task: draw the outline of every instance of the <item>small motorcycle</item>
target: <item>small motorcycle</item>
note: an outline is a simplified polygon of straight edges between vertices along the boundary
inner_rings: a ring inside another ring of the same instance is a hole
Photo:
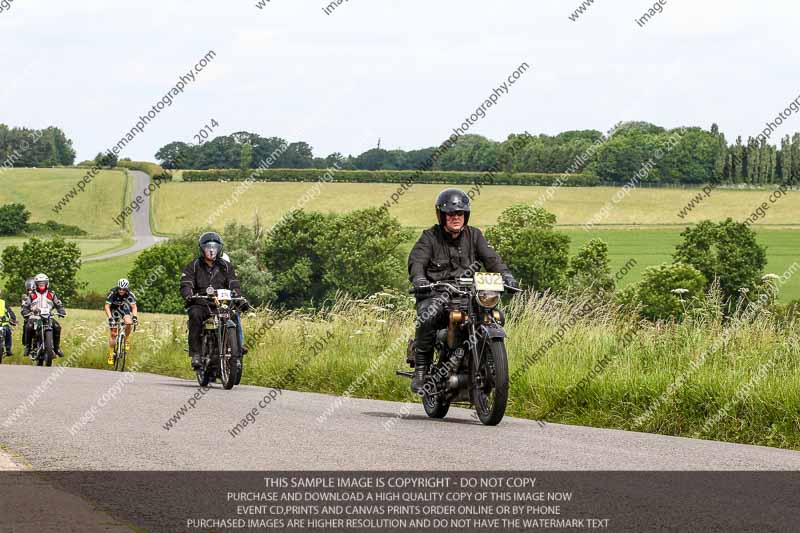
[[[37,366],[45,366],[50,367],[55,356],[53,334],[53,319],[49,311],[34,309],[32,314],[29,318],[34,324],[34,330],[32,344],[32,349],[30,353],[31,360],[35,362]]]
[[[501,274],[478,272],[471,278],[461,278],[450,281],[442,281],[409,290],[411,294],[435,294],[444,295],[443,304],[448,316],[448,326],[436,333],[435,349],[437,356],[429,371],[421,394],[424,408],[430,418],[444,418],[452,403],[463,403],[468,407],[474,406],[478,417],[484,425],[496,425],[503,419],[508,399],[509,380],[508,359],[504,341],[506,334],[504,327],[505,318],[498,305],[505,289],[516,292],[521,290],[504,285]],[[413,372],[397,371],[400,376],[413,377]],[[409,341],[409,354],[413,354],[414,342]],[[413,357],[409,356],[409,363],[414,366]]]
[[[238,336],[236,324],[233,318],[235,312],[234,303],[246,302],[245,298],[233,297],[230,290],[208,287],[205,295],[192,295],[193,300],[206,302],[211,316],[205,321],[202,332],[202,366],[196,370],[198,384],[204,387],[219,378],[225,390],[230,390],[235,385],[240,383],[243,370],[242,361],[242,354]]]

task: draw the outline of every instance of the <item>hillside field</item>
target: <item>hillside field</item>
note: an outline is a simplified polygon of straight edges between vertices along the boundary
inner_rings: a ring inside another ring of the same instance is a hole
[[[682,220],[677,214],[701,189],[635,189],[614,207],[601,226],[664,226],[680,227],[706,219],[720,220],[730,216],[738,220],[745,220],[759,204],[768,200],[770,190],[716,190]],[[155,195],[154,207],[156,231],[176,235],[186,229],[202,226],[211,215],[230,198],[242,182],[182,182],[164,184]],[[295,206],[315,184],[311,183],[263,183],[255,182],[224,210],[218,220],[250,224],[257,213],[266,226],[277,222],[283,214]],[[382,206],[398,188],[397,184],[320,183],[319,194],[305,203],[305,210],[327,212],[345,212],[360,208]],[[621,189],[610,187],[583,188],[562,187],[542,206],[557,215],[559,225],[582,226]],[[480,227],[494,224],[502,211],[514,203],[533,203],[548,189],[543,187],[506,186],[484,186],[474,200],[471,223]],[[389,211],[405,226],[420,228],[430,226],[434,221],[433,203],[436,195],[445,185],[419,184],[407,191]],[[800,192],[791,191],[768,209],[767,216],[756,225],[800,227],[800,209],[794,196]]]
[[[128,234],[130,230],[121,228],[111,220],[121,211],[129,178],[121,171],[104,170],[87,185],[84,191],[72,198],[67,206],[57,213],[52,208],[66,195],[85,174],[87,169],[69,168],[21,169],[15,168],[0,172],[0,205],[11,203],[22,203],[31,213],[31,222],[44,222],[50,219],[63,224],[74,225],[88,232],[89,236],[101,238],[118,238]]]

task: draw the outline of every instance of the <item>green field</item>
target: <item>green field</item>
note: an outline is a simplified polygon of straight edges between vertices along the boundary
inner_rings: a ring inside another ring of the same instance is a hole
[[[676,215],[700,189],[636,189],[626,198],[617,204],[603,224],[610,226],[664,225],[678,227],[704,219],[720,220],[730,216],[743,221],[758,205],[767,200],[770,192],[762,190],[716,190],[684,220]],[[154,196],[154,221],[159,232],[177,234],[187,229],[202,226],[211,214],[228,200],[241,183],[197,182],[165,183]],[[220,217],[220,221],[235,220],[249,225],[257,213],[263,223],[269,225],[279,220],[283,214],[293,207],[314,184],[308,183],[257,183],[252,184]],[[322,184],[317,197],[305,202],[306,210],[326,212],[344,212],[363,207],[380,207],[398,188],[398,184],[368,184],[330,183]],[[619,188],[580,188],[562,187],[543,207],[556,214],[560,225],[583,225],[618,192]],[[506,186],[486,186],[473,201],[473,216],[470,222],[480,227],[495,224],[498,214],[514,203],[533,204],[547,189],[542,187]],[[405,193],[390,211],[404,225],[418,228],[430,226],[434,219],[433,202],[437,193],[443,189],[443,185],[419,184]],[[800,211],[791,193],[773,205],[759,224],[800,227]]]
[[[114,251],[128,246],[132,243],[132,239],[125,237],[126,238],[102,239],[72,238],[65,238],[65,240],[77,243],[81,249],[82,257],[89,257]],[[13,246],[21,247],[29,238],[13,237],[2,237],[0,240],[0,254],[7,246]],[[46,235],[36,236],[41,239],[48,239]]]
[[[88,232],[91,237],[105,238],[120,237],[130,232],[126,229],[122,229],[112,221],[122,208],[126,185],[129,179],[123,172],[104,170],[90,182],[84,191],[73,198],[67,206],[57,213],[52,210],[58,202],[84,176],[86,169],[50,168],[46,169],[11,169],[0,173],[0,205],[10,203],[22,203],[31,213],[31,222],[44,222],[51,219],[63,224],[74,225]]]
[[[140,253],[134,253],[97,261],[87,262],[83,264],[79,272],[78,277],[79,281],[87,283],[86,291],[104,294],[117,283],[120,278],[128,276],[135,260]]]

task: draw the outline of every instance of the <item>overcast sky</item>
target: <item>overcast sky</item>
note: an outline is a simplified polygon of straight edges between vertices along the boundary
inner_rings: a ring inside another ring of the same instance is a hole
[[[325,0],[271,0],[264,9],[255,8],[256,0],[212,1],[15,0],[0,15],[0,122],[15,126],[60,126],[73,141],[80,162],[113,145],[210,49],[218,56],[125,150],[121,156],[153,161],[156,149],[173,140],[192,141],[194,134],[214,117],[221,135],[243,130],[309,142],[318,157],[335,151],[356,154],[374,146],[380,136],[384,148],[417,148],[441,143],[522,61],[533,66],[471,131],[501,141],[509,132],[554,133],[571,129],[608,129],[619,120],[645,120],[667,127],[718,123],[729,139],[756,134],[800,93],[799,49],[800,5],[796,0],[668,0],[661,13],[642,28],[634,21],[654,3],[646,1],[598,0],[574,23],[568,17],[581,1],[348,0],[327,16],[323,11]],[[800,116],[785,121],[775,136],[800,130]]]

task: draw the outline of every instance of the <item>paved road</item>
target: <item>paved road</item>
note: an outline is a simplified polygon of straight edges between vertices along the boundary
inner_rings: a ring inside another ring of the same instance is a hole
[[[159,237],[152,234],[149,215],[150,209],[150,197],[143,194],[150,184],[150,178],[146,173],[139,171],[129,171],[133,176],[133,187],[132,198],[136,199],[137,195],[141,195],[143,199],[140,209],[131,215],[133,227],[134,244],[127,248],[113,252],[89,258],[82,260],[85,262],[95,261],[128,254],[136,252],[147,248],[166,239],[163,237]]]
[[[18,452],[34,469],[51,470],[324,470],[510,470],[800,470],[800,452],[612,430],[549,424],[541,428],[535,421],[507,418],[496,428],[485,427],[473,421],[469,410],[453,409],[445,421],[428,420],[419,404],[410,406],[410,416],[397,420],[404,404],[356,399],[344,403],[327,422],[319,423],[318,418],[337,398],[332,396],[284,391],[235,437],[228,432],[272,390],[246,385],[227,392],[215,386],[169,431],[162,426],[198,389],[195,382],[148,374],[124,374],[88,369],[50,369],[2,364],[3,384],[0,388],[0,443]],[[53,378],[33,406],[11,425],[6,417],[53,372]],[[70,427],[106,393],[108,400],[117,382],[117,396],[100,409],[96,408],[95,419],[71,434]],[[433,452],[421,455],[412,451],[411,443]],[[398,421],[388,432],[384,424],[392,419]]]

